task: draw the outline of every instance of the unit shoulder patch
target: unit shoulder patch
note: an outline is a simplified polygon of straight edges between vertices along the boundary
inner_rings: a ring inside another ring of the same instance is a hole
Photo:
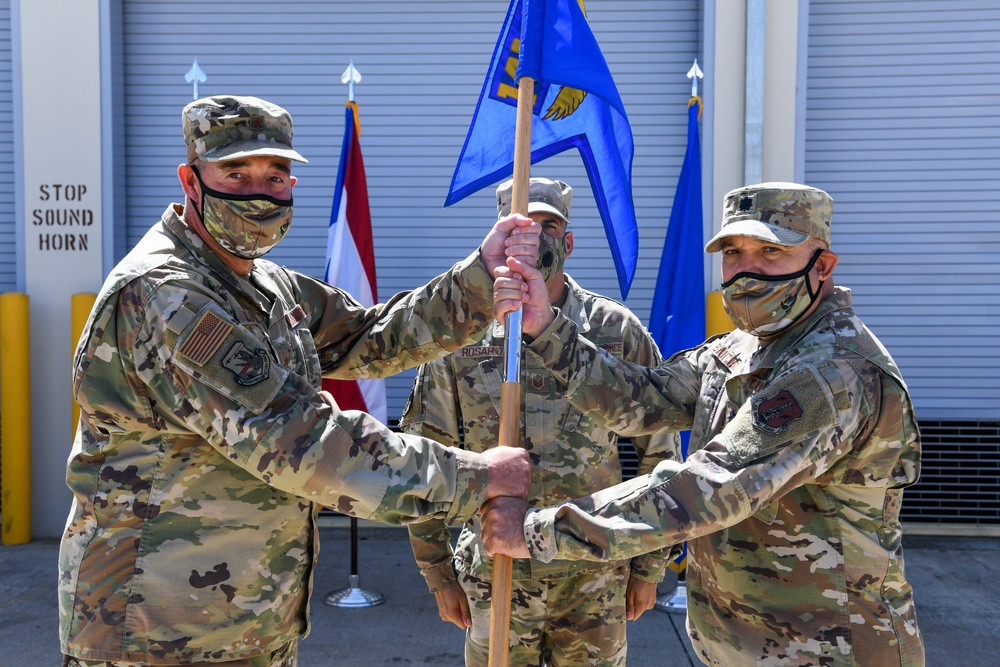
[[[768,385],[746,400],[718,437],[730,452],[736,465],[743,466],[758,460],[786,447],[808,446],[829,437],[822,435],[836,433],[839,426],[839,414],[834,408],[834,398],[827,383],[813,366],[806,364],[781,374]]]
[[[188,318],[185,328],[179,333],[172,361],[179,370],[190,376],[190,381],[178,380],[177,390],[197,392],[199,384],[257,414],[269,404],[281,389],[290,373],[270,354],[265,329],[257,322],[241,322],[214,302],[208,302]],[[225,402],[205,395],[196,398],[203,405]]]
[[[786,389],[782,389],[772,396],[755,397],[753,401],[752,415],[754,427],[773,434],[781,433],[788,427],[789,423],[803,416],[803,410],[793,395]]]
[[[269,378],[270,360],[265,350],[261,349],[249,349],[243,341],[237,340],[221,360],[222,365],[234,373],[236,381],[243,386],[251,386]]]

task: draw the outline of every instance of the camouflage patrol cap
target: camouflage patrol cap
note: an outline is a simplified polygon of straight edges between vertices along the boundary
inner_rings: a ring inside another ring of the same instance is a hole
[[[572,198],[572,189],[569,185],[562,181],[543,178],[531,178],[529,182],[528,197],[528,213],[539,212],[548,212],[554,214],[568,224]],[[496,191],[497,201],[498,219],[510,214],[512,206],[512,194],[513,180],[511,179],[499,185]]]
[[[818,239],[829,245],[833,205],[832,198],[824,191],[809,186],[793,183],[771,182],[747,186],[730,191],[725,197],[722,228],[705,247],[706,252],[716,252],[722,249],[722,240],[727,237],[738,236],[750,236],[780,245],[793,246],[803,243],[810,237]]]
[[[184,137],[187,148],[188,163],[198,158],[208,162],[215,162],[254,156],[275,156],[303,162],[308,162],[292,146],[293,127],[290,114],[281,107],[255,97],[215,96],[196,100],[188,104],[182,112]]]

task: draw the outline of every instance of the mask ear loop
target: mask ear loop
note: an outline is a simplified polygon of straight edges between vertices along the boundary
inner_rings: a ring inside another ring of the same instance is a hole
[[[827,250],[823,248],[818,248],[805,267],[801,270],[786,274],[780,275],[770,275],[747,272],[741,272],[728,281],[722,283],[721,287],[725,288],[733,284],[738,280],[745,278],[760,280],[771,282],[792,280],[803,276],[807,276],[815,264],[821,254]]]
[[[193,163],[189,163],[189,165],[195,174],[201,188],[200,207],[196,205],[196,211],[200,220],[202,225],[204,225],[204,218],[203,214],[205,193],[206,187],[200,175],[198,168]]]
[[[805,278],[808,292],[810,297],[810,304],[814,302],[815,298],[819,293],[825,283],[825,279],[819,281],[815,293],[811,288],[809,277],[809,273],[817,261],[819,257],[826,249],[822,248],[818,248],[805,268],[803,274]]]
[[[278,206],[293,206],[294,202],[293,198],[283,199],[260,193],[254,194],[240,195],[223,192],[213,189],[205,184],[197,168],[193,164],[189,164],[198,179],[202,192],[202,212],[205,194],[220,199],[234,201],[248,201],[263,200]]]

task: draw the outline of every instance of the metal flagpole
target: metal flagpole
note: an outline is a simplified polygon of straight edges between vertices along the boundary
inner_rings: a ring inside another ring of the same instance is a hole
[[[324,603],[330,606],[354,608],[358,608],[375,606],[384,602],[384,597],[378,590],[360,589],[359,582],[357,548],[358,537],[357,518],[350,516],[351,567],[348,587],[332,591],[325,596]],[[352,59],[341,77],[342,83],[349,85],[348,102],[354,102],[354,84],[361,81],[361,75],[354,66]]]
[[[359,608],[375,606],[384,603],[384,596],[378,590],[364,589],[359,587],[357,548],[358,537],[357,520],[353,515],[350,519],[351,565],[348,587],[332,591],[325,596],[324,603],[330,606],[353,608]]]
[[[686,599],[686,582],[681,578],[684,574],[683,568],[678,574],[678,580],[674,589],[669,593],[657,598],[654,607],[662,611],[683,613],[687,612]],[[687,75],[692,84],[691,95],[691,103],[695,103],[698,99],[698,80],[704,76],[698,65],[696,58]]]
[[[198,84],[203,83],[207,80],[207,75],[199,66],[197,58],[195,58],[191,67],[185,76],[185,80],[190,83],[193,83],[193,99],[195,100],[199,99]]]

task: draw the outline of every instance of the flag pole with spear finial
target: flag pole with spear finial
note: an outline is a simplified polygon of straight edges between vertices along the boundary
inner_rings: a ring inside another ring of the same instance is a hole
[[[349,519],[350,531],[350,570],[348,587],[329,592],[324,599],[325,605],[347,608],[364,608],[381,604],[386,600],[378,590],[361,588],[358,564],[358,518],[350,515]],[[355,101],[355,83],[361,82],[362,78],[351,58],[349,64],[341,76],[341,83],[348,85],[348,99],[347,106],[351,111],[350,117],[345,117],[345,122],[350,123],[353,118],[355,137],[354,142],[360,134],[360,128],[357,105]],[[345,127],[344,156],[349,155],[351,147],[348,143]],[[348,164],[347,158],[341,161],[341,170]],[[337,223],[347,225],[347,220]],[[332,280],[328,274],[327,280]],[[367,198],[367,192],[363,195]]]

